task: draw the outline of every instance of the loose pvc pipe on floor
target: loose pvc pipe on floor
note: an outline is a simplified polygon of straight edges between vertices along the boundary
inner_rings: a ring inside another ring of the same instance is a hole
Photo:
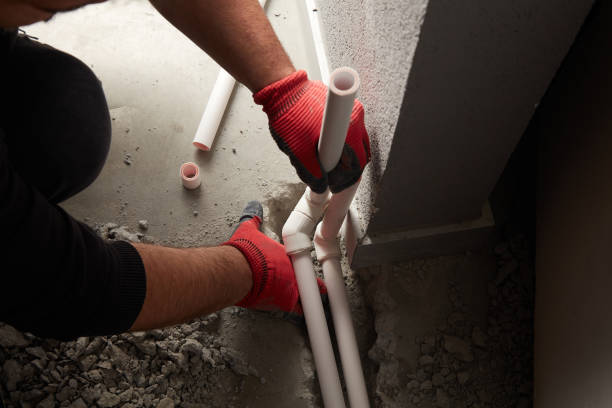
[[[188,189],[192,190],[197,188],[200,186],[201,182],[199,167],[194,163],[188,162],[181,165],[180,170],[180,175],[183,186]]]
[[[231,75],[221,68],[214,86],[210,95],[209,100],[194,137],[192,144],[201,150],[208,151],[211,149],[213,143],[223,116],[225,112],[236,81]],[[259,0],[261,7],[264,8],[267,0]]]

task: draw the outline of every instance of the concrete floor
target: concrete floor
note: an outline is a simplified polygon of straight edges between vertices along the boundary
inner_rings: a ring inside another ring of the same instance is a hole
[[[148,219],[150,227],[148,233],[166,243],[178,246],[214,245],[225,239],[232,230],[231,223],[247,201],[254,199],[265,201],[289,184],[300,182],[288,160],[278,149],[269,134],[266,116],[253,102],[249,90],[241,85],[237,86],[212,150],[208,152],[197,151],[191,143],[218,72],[218,65],[162,17],[145,0],[114,0],[57,16],[47,23],[39,23],[25,28],[28,33],[47,43],[76,56],[88,64],[102,81],[112,116],[113,140],[107,163],[101,175],[92,186],[62,205],[75,217],[93,222],[114,222],[136,228],[139,219]],[[305,69],[314,76],[318,73],[299,0],[270,0],[267,9],[268,16],[296,67]],[[179,166],[185,161],[193,161],[201,167],[203,180],[201,188],[192,192],[183,189],[178,176]],[[132,165],[124,164],[125,154],[131,155]]]

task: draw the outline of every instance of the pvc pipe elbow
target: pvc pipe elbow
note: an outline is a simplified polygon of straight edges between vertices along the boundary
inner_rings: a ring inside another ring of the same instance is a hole
[[[282,230],[282,237],[288,254],[294,254],[302,251],[309,250],[312,246],[311,235],[316,223],[323,213],[329,197],[329,193],[317,194],[307,188],[294,209],[290,214]]]

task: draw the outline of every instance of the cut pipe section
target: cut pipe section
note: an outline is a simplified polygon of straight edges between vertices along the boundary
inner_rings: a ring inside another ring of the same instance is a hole
[[[209,151],[212,146],[228,104],[230,98],[235,85],[236,81],[228,72],[221,68],[214,86],[211,92],[207,106],[201,119],[192,143],[196,147],[204,151]],[[259,0],[261,7],[265,9],[266,0]]]
[[[355,99],[360,85],[360,80],[357,73],[354,69],[347,67],[335,69],[330,76],[327,98],[323,118],[318,147],[319,157],[323,170],[327,172],[331,171],[337,164],[340,159],[345,142],[350,121],[350,118]]]
[[[187,189],[191,190],[195,189],[199,187],[201,183],[200,171],[198,166],[194,163],[188,162],[181,165],[180,170],[180,175],[183,186]]]

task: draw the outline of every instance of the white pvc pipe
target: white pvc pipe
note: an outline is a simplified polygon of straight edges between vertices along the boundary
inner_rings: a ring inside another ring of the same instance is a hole
[[[204,151],[210,151],[220,124],[227,107],[228,103],[236,82],[234,78],[222,68],[221,68],[214,86],[209,97],[208,103],[201,119],[192,143],[198,148]],[[264,8],[267,0],[259,0],[261,7]]]
[[[344,408],[345,404],[330,337],[321,300],[311,257],[309,251],[304,251],[291,255],[296,277],[312,350],[324,404],[328,408]]]
[[[323,169],[327,172],[331,171],[337,164],[341,156],[347,134],[350,118],[356,95],[360,85],[359,77],[356,71],[348,67],[342,67],[333,71],[330,77],[326,104],[324,112],[318,148],[319,156]]]
[[[321,79],[324,84],[328,85],[330,75],[329,72],[329,67],[326,54],[323,40],[318,16],[319,14],[316,4],[314,0],[305,0],[306,12],[308,16],[314,46],[320,73]]]
[[[179,172],[183,186],[188,189],[191,190],[195,189],[199,187],[201,183],[200,171],[198,166],[194,163],[190,162],[185,162],[187,163],[182,164]]]
[[[207,105],[193,140],[193,145],[202,150],[209,151],[211,148],[228,103],[236,81],[231,75],[221,68],[211,94]]]
[[[369,401],[355,333],[343,278],[340,260],[340,252],[336,237],[359,184],[355,184],[339,193],[333,194],[322,221],[317,227],[314,240],[317,257],[322,265],[325,282],[328,290],[328,294],[344,376],[351,408],[369,408]]]
[[[310,255],[310,234],[314,223],[320,216],[326,203],[329,193],[317,194],[307,189],[283,227],[283,239],[286,249],[292,260],[307,326],[324,403],[326,407],[345,407],[344,401],[322,304]],[[318,148],[320,160],[325,171],[331,171],[339,161],[345,141],[355,96],[359,86],[359,78],[356,72],[349,68],[339,68],[331,74],[329,89]],[[343,308],[343,304],[348,305],[342,282],[341,292],[337,287],[338,277],[342,281],[336,237],[356,189],[356,185],[332,196],[330,201],[335,203],[333,209],[329,204],[326,211],[330,214],[323,217],[328,219],[326,227],[322,227],[332,239],[321,239],[323,245],[330,250],[319,258],[325,261],[336,259],[333,263],[325,262],[332,284],[330,295],[330,304],[335,303],[336,314],[340,316],[338,320],[342,341],[338,344],[351,356],[355,354],[356,344],[351,347],[350,334],[355,338],[348,306]],[[349,357],[347,367],[350,372],[350,386],[357,404],[364,398],[355,389],[362,386],[358,382],[358,377],[352,374],[356,369],[363,377],[360,360],[357,352],[357,361]],[[363,385],[363,392],[367,404],[367,394]],[[331,296],[338,298],[332,301]]]

